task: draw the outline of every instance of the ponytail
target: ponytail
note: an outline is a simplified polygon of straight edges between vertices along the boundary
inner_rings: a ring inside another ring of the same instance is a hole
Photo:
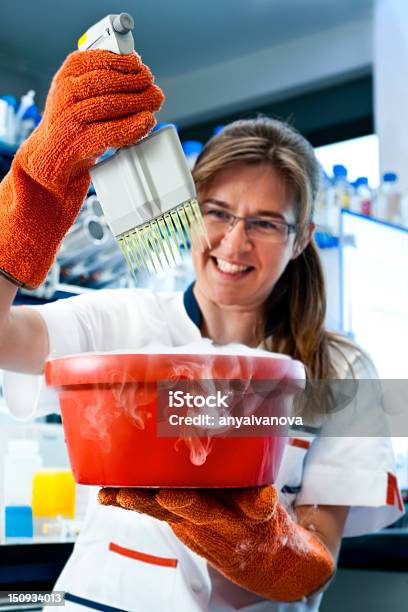
[[[266,304],[265,319],[266,336],[272,334],[271,350],[289,355],[305,364],[308,379],[320,379],[331,378],[335,376],[333,369],[331,357],[329,353],[333,335],[325,330],[326,302],[324,275],[316,245],[311,241],[297,258],[291,260],[272,292]]]

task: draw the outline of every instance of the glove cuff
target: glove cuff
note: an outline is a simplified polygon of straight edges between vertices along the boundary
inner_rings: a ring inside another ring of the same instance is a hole
[[[90,179],[87,171],[83,171],[69,184],[66,198],[59,198],[27,175],[16,158],[9,173],[3,180],[0,186],[0,222],[2,229],[0,236],[0,269],[3,275],[14,284],[32,289],[38,287],[45,278],[54,261],[58,249],[63,238],[78,214],[89,187]]]

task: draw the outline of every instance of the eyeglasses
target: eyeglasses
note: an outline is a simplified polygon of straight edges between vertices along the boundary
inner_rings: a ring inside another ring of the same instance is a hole
[[[297,224],[290,224],[283,221],[267,218],[253,216],[241,217],[233,214],[225,210],[209,204],[202,204],[201,210],[208,233],[214,236],[217,233],[226,233],[232,230],[239,221],[244,221],[246,234],[248,238],[253,239],[266,240],[272,243],[284,243],[287,241],[289,234],[296,231]]]

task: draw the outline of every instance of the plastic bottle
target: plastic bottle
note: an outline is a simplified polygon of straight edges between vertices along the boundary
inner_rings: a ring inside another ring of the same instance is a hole
[[[408,194],[404,194],[402,198],[401,199],[400,205],[401,213],[401,226],[407,228],[408,228]]]
[[[354,203],[351,207],[354,211],[364,215],[371,216],[373,212],[373,195],[371,190],[368,184],[368,177],[359,177],[355,182],[355,198],[353,198]]]
[[[350,208],[352,189],[350,184],[347,179],[347,170],[345,166],[339,164],[333,165],[333,177],[331,185],[328,190],[327,205],[328,203],[328,223],[330,231],[336,236],[339,236],[340,218],[340,212],[342,208]]]
[[[5,537],[33,537],[32,504],[33,475],[42,465],[38,442],[34,440],[17,439],[8,441],[7,454],[4,461],[4,493],[5,515]]]
[[[29,108],[34,104],[35,92],[34,90],[29,90],[25,95],[21,96],[19,105],[16,112],[16,118],[19,122],[23,117],[28,108]]]
[[[187,140],[182,143],[183,150],[185,154],[189,168],[192,170],[194,166],[198,156],[203,148],[203,144],[201,142],[193,140]]]
[[[357,190],[357,180],[355,181],[350,183],[351,190],[350,207],[349,207],[352,212],[360,212],[359,200]]]
[[[18,143],[20,144],[29,137],[29,136],[38,124],[41,119],[36,104],[32,104],[25,112],[22,118],[18,127]]]
[[[383,179],[378,189],[377,200],[375,210],[375,216],[382,220],[397,224],[401,224],[401,194],[398,187],[398,177],[396,173],[392,172],[388,172],[383,175]]]
[[[8,116],[9,110],[7,101],[0,97],[0,142],[7,143],[7,132]]]
[[[8,95],[0,97],[7,106],[2,105],[0,132],[0,140],[10,146],[15,146],[17,143],[17,135],[16,110],[18,106],[17,99],[13,96]]]
[[[348,173],[346,167],[340,164],[333,165],[333,184],[335,193],[335,197],[337,201],[336,204],[340,209],[345,208],[346,209],[350,207],[350,203],[352,192],[351,186],[349,182],[347,177]]]
[[[320,230],[324,232],[330,231],[329,205],[328,196],[331,184],[330,179],[321,167],[321,180],[319,192],[316,201],[314,213],[314,221]]]
[[[71,470],[47,468],[35,472],[33,480],[32,506],[34,521],[34,531],[35,535],[43,536],[61,534],[60,532],[63,526],[62,519],[74,520],[75,516],[75,482]]]

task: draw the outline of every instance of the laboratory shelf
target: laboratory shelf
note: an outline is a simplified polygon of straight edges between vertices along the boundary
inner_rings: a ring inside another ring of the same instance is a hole
[[[39,542],[34,539],[30,541],[26,539],[23,543],[0,543],[0,592],[11,591],[51,591],[73,548],[73,541],[46,542]],[[0,602],[0,610],[3,608]]]

